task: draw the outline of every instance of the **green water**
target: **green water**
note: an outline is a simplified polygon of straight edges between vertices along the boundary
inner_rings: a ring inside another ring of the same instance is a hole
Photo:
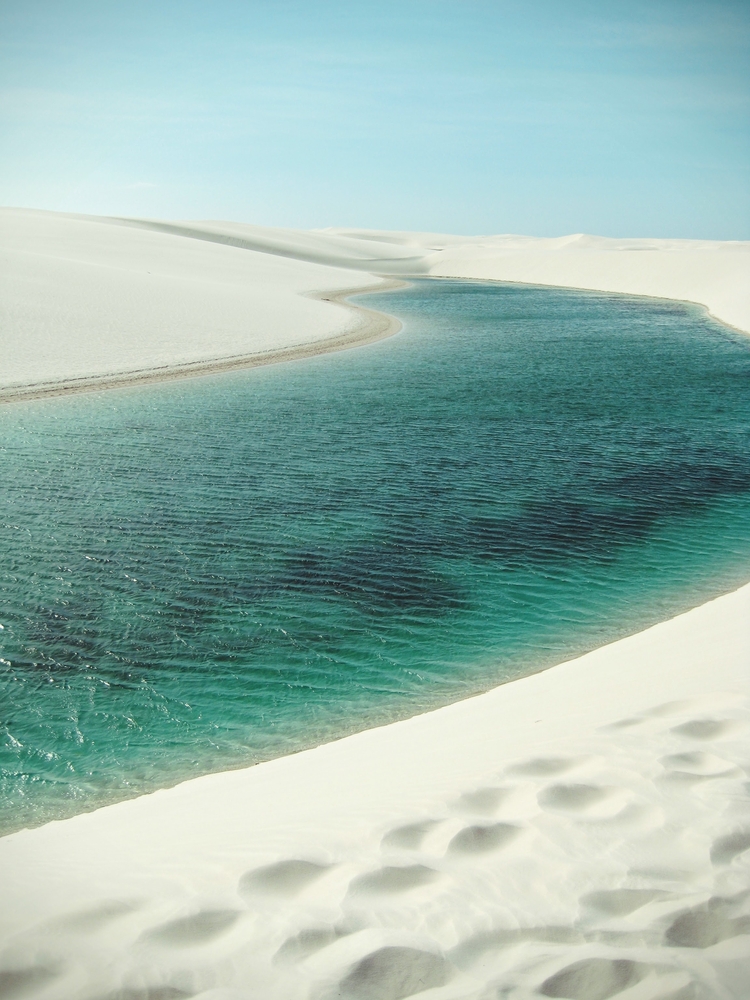
[[[421,280],[405,291],[367,297],[367,304],[402,316],[406,329],[394,338],[344,353],[218,376],[8,405],[1,409],[0,701],[4,739],[0,752],[0,831],[34,825],[213,770],[247,765],[450,702],[626,635],[738,586],[750,578],[750,338],[726,329],[688,305],[572,291]]]

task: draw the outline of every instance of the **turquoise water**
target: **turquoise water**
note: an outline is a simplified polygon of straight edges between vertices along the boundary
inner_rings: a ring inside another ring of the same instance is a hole
[[[0,410],[2,561],[0,569],[0,700],[4,738],[0,754],[0,830],[33,825],[210,771],[253,763],[447,703],[619,638],[740,585],[750,578],[750,339],[712,322],[695,306],[590,293],[422,279],[406,290],[367,298],[367,304],[398,314],[407,324],[397,337],[348,352],[219,376],[7,405]]]

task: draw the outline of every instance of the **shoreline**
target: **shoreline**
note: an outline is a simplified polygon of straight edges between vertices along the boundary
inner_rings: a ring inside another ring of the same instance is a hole
[[[677,299],[664,295],[603,289],[580,285],[563,285],[490,277],[463,277],[433,274],[404,275],[405,280],[372,274],[381,279],[381,285],[339,290],[317,290],[300,294],[313,300],[344,306],[360,320],[359,325],[343,333],[298,345],[240,355],[188,362],[143,369],[21,385],[0,386],[0,404],[35,400],[77,393],[99,391],[217,374],[298,360],[355,348],[389,338],[402,330],[404,324],[395,316],[349,302],[350,297],[391,291],[407,287],[410,279],[463,282],[496,285],[521,285],[532,288],[569,290],[669,302],[681,302],[702,309],[709,318],[737,334],[750,335],[750,329],[733,325],[713,312],[707,304],[697,300]]]
[[[700,309],[708,318],[731,331],[750,337],[750,323],[745,326],[734,325],[716,313],[712,312],[709,305],[696,299],[679,298],[663,295],[632,291],[609,290],[591,286],[567,284],[557,284],[501,278],[475,277],[457,277],[446,275],[429,274],[413,276],[421,280],[454,281],[479,284],[523,286],[528,288],[545,289],[552,289],[575,292],[584,292],[606,296],[635,299],[643,299],[651,302],[680,303]]]
[[[351,311],[358,322],[356,326],[346,332],[327,338],[273,350],[211,360],[190,362],[134,371],[82,377],[49,383],[33,383],[23,386],[0,387],[0,404],[34,400],[77,393],[127,387],[221,373],[292,361],[345,350],[376,342],[394,335],[402,329],[403,324],[397,317],[348,302],[350,296],[394,290],[406,286],[407,282],[388,278],[376,287],[369,285],[358,288],[302,293],[307,297],[317,301],[343,306]]]

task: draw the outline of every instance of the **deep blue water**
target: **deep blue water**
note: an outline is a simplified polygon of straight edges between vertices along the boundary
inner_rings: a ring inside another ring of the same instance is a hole
[[[750,339],[709,320],[698,307],[622,296],[464,282],[421,280],[405,291],[367,297],[367,303],[403,317],[406,329],[392,339],[342,353],[230,374],[7,405],[1,409],[0,694],[4,740],[0,751],[0,831],[36,824],[209,771],[253,763],[450,702],[614,640],[732,589],[750,579]]]

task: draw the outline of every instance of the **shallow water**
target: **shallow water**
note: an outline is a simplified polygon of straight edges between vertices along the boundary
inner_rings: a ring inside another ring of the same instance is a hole
[[[750,578],[750,339],[714,322],[695,306],[620,296],[464,282],[421,280],[405,291],[365,297],[367,304],[402,316],[406,330],[386,341],[334,355],[211,377],[8,405],[0,410],[0,447],[3,457],[0,700],[5,737],[0,753],[0,831],[33,825],[211,771],[260,761],[450,702],[612,641],[732,589]]]

